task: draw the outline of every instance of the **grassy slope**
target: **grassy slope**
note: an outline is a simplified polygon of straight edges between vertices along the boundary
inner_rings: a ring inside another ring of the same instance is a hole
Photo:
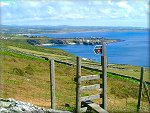
[[[32,59],[28,58],[29,59],[23,58],[19,58],[12,56],[3,55],[3,61],[2,65],[3,69],[1,77],[2,84],[1,88],[2,94],[1,92],[1,97],[6,98],[13,98],[24,101],[30,102],[37,105],[47,107],[51,106],[50,105],[49,76],[49,63],[43,60]],[[127,79],[123,79],[118,77],[117,78],[110,74],[108,74],[108,110],[111,111],[124,111],[128,110],[131,111],[135,111],[136,109],[137,100],[138,94],[138,83],[136,82],[131,81]],[[71,107],[75,108],[75,84],[74,80],[75,74],[75,67],[73,66],[68,66],[64,64],[60,64],[56,63],[56,91],[57,108],[60,109],[67,109],[67,111]],[[148,110],[147,100],[146,99],[145,95],[143,95],[142,102],[142,110]],[[82,75],[97,74],[98,72],[82,69]],[[95,93],[97,93],[100,91],[93,91],[91,92],[84,92],[82,95],[84,96]],[[100,81],[93,81],[89,82],[83,83],[86,84],[92,84],[96,82],[102,82]],[[70,107],[65,107],[65,103],[69,103]],[[127,107],[129,108],[126,108],[126,99],[127,101]],[[95,101],[98,102],[100,101]]]
[[[13,35],[7,36],[7,35],[4,37],[9,37],[13,39],[5,40],[0,41],[0,45],[4,46],[5,48],[7,44],[8,46],[9,44],[9,48],[22,51],[27,52],[38,54],[40,54],[46,56],[56,57],[56,55],[61,55],[61,57],[65,56],[70,57],[74,57],[74,56],[68,53],[58,49],[50,49],[49,47],[49,49],[42,47],[33,46],[29,44],[26,43],[27,38],[26,37]],[[136,66],[127,65],[115,64],[113,65],[109,65],[108,67],[108,71],[111,72],[123,75],[134,77],[139,79],[140,77],[140,67]],[[150,82],[149,76],[150,70],[149,68],[146,68],[144,74],[144,80]],[[46,40],[44,39],[39,39],[42,40]]]
[[[1,36],[0,34],[0,37],[10,37],[6,40],[0,40],[0,46],[3,47],[7,47],[8,45],[11,46],[22,48],[32,50],[43,52],[48,53],[60,55],[67,56],[74,56],[72,55],[71,54],[61,50],[57,49],[50,49],[49,47],[49,49],[42,47],[33,46],[27,43],[27,40],[28,38],[21,36],[15,35],[11,35],[9,36],[5,35]]]
[[[137,66],[126,65],[120,64],[109,64],[108,67],[108,72],[110,72],[126,76],[133,77],[139,79],[140,79],[140,75],[141,67]],[[8,46],[8,48],[15,50],[16,50],[28,53],[35,54],[41,56],[43,56],[59,60],[66,61],[70,62],[75,63],[75,58],[74,56],[70,56],[68,57],[67,55],[67,57],[63,55],[59,55],[48,53],[36,51],[34,50],[24,49],[12,46]],[[145,68],[144,71],[144,80],[148,82],[150,82],[149,76],[150,70],[149,68]],[[97,64],[97,67],[99,63],[98,62],[94,62],[92,63]],[[91,65],[91,67],[96,67],[96,65],[94,65],[92,66],[90,62],[89,64]],[[85,61],[82,61],[82,64],[85,64]],[[99,69],[101,68],[100,66]]]
[[[1,59],[2,63],[1,64],[2,69],[1,76],[1,92],[2,90],[0,97],[7,98],[14,98],[20,100],[26,101],[40,106],[49,107],[50,102],[49,81],[49,64],[48,62],[41,59],[36,58],[18,54],[18,53],[4,51],[0,51]],[[124,111],[135,111],[136,109],[137,100],[138,94],[138,83],[112,75],[113,74],[108,74],[108,110],[112,112],[115,111],[115,112]],[[75,84],[74,80],[75,74],[75,67],[56,63],[56,84],[57,108],[62,109],[70,109],[72,110],[75,106]],[[16,41],[4,41],[0,43],[3,47],[6,47],[6,45],[15,46],[28,49],[39,51],[47,53],[54,53],[60,55],[65,55],[73,57],[69,54],[56,49],[47,49],[33,46],[29,45],[26,45],[25,40],[20,40],[22,41],[21,43],[19,39],[16,43]],[[142,111],[148,110],[147,100],[146,99],[145,94],[143,94],[142,103]],[[82,75],[96,74],[99,72],[88,70],[82,69]],[[99,91],[93,91],[91,92],[85,92],[81,95],[85,95],[92,94],[97,92]],[[65,103],[69,103],[70,107],[64,107]],[[100,82],[102,81],[91,81],[91,83]],[[89,82],[87,82],[83,84],[89,84]]]

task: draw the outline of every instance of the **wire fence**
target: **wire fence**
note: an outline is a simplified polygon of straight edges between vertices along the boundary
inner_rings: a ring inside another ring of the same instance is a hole
[[[1,74],[1,98],[14,98],[17,100],[25,101],[42,107],[50,108],[50,77],[49,75],[50,71],[49,66],[49,62],[34,61],[29,59],[24,60],[16,59],[10,56],[3,56],[3,62],[2,64],[3,70]],[[35,56],[39,58],[47,58],[55,60],[56,82],[56,108],[66,110],[75,111],[75,99],[76,89],[75,91],[76,85],[74,80],[76,73],[76,57],[69,57],[58,55],[57,56],[51,55],[45,55],[42,57],[43,54],[26,53],[21,51],[14,51],[28,56]],[[108,73],[108,80],[107,85],[108,89],[107,93],[108,97],[107,101],[108,105],[108,112],[137,112],[137,106],[139,86],[139,82],[131,79],[122,78]],[[101,64],[97,62],[93,62],[93,61],[82,59],[82,75],[86,76],[90,74],[101,74]],[[140,111],[143,112],[149,112],[149,103],[145,88],[142,92],[142,97]],[[90,81],[83,84],[88,84],[102,81]],[[98,92],[96,91],[90,91],[92,92],[87,92],[82,95],[88,95],[89,93]],[[96,100],[93,102],[100,103],[101,100]],[[140,77],[140,67],[138,71]],[[92,68],[94,70],[88,70]],[[150,87],[148,84],[148,90]]]

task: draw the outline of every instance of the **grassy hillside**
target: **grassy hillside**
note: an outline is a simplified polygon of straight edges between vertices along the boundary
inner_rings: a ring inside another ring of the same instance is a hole
[[[71,54],[62,50],[56,49],[47,48],[36,46],[31,45],[27,43],[27,39],[29,39],[29,38],[21,36],[22,35],[2,35],[2,33],[0,37],[6,38],[8,39],[2,39],[0,38],[0,45],[2,48],[6,48],[10,50],[15,50],[28,53],[34,54],[42,56],[44,56],[56,59],[63,60],[70,59],[67,61],[71,62],[69,61],[73,62],[75,60],[75,56],[74,56]],[[140,67],[136,66],[127,65],[119,64],[109,64],[108,67],[108,71],[114,73],[127,76],[133,77],[139,79],[140,77]],[[148,82],[150,82],[149,75],[150,77],[150,68],[145,68],[144,75],[144,80]],[[43,41],[48,39],[44,38],[40,38],[37,40]],[[92,66],[99,66],[99,63],[93,62],[94,65]],[[8,54],[7,52],[6,54]],[[4,50],[3,51],[4,53]]]
[[[34,104],[45,107],[49,107],[50,105],[50,98],[49,81],[50,83],[49,76],[49,62],[39,59],[34,59],[23,57],[25,58],[18,58],[13,56],[7,55],[3,55],[2,60],[2,66],[1,85],[1,97],[6,98],[13,98],[24,101],[33,103]],[[135,111],[136,109],[138,93],[138,83],[136,82],[131,81],[127,79],[123,79],[110,74],[108,74],[108,110],[112,112],[115,111],[117,112],[122,111]],[[75,74],[75,68],[74,66],[70,66],[63,64],[55,63],[56,65],[56,93],[57,107],[58,109],[73,110],[75,106],[75,84],[74,80]],[[142,110],[144,111],[148,110],[148,106],[147,99],[145,94],[143,94],[142,101]],[[99,72],[83,69],[82,69],[82,75],[97,74]],[[100,91],[94,91],[90,92],[85,92],[81,95],[86,96],[90,94],[97,93]],[[102,81],[91,81],[91,83],[100,82]],[[70,105],[70,107],[65,107],[66,103]],[[89,84],[89,82],[87,82],[83,84]],[[102,100],[99,100],[95,102],[99,102]]]
[[[49,85],[50,81],[49,76],[49,62],[43,59],[28,55],[22,54],[14,50],[20,50],[33,53],[51,57],[66,56],[73,58],[75,58],[74,56],[64,51],[57,49],[48,49],[40,47],[30,45],[26,43],[26,39],[18,40],[20,39],[9,39],[0,41],[1,48],[0,51],[1,71],[0,69],[1,74],[0,76],[1,84],[0,91],[1,89],[0,98],[13,98],[24,101],[32,103],[40,106],[50,108],[50,91]],[[108,88],[107,92],[108,96],[108,111],[113,112],[135,112],[137,103],[138,93],[139,82],[117,76],[114,74],[108,73]],[[75,83],[74,78],[76,73],[75,66],[71,66],[55,62],[56,78],[56,92],[57,108],[60,109],[74,111],[75,107]],[[147,99],[144,90],[143,90],[141,106],[141,112],[147,111],[148,113],[149,108]],[[128,66],[118,65],[110,65],[110,69],[120,70],[120,74],[126,71],[121,71],[122,68],[126,70],[132,69]],[[85,69],[82,69],[82,76],[93,74],[99,74],[99,72]],[[98,90],[94,91],[83,92],[81,96],[86,96],[90,94],[95,94],[101,92]],[[101,79],[97,81],[92,81],[83,83],[82,85],[85,85],[97,83],[101,83]],[[94,102],[100,103],[102,100],[97,100]],[[139,77],[139,71],[135,71],[137,74]],[[69,104],[69,106],[65,108],[65,104]],[[133,71],[137,69],[133,67]],[[127,72],[126,75],[130,76]]]
[[[74,56],[72,55],[71,54],[66,52],[62,50],[56,49],[49,49],[42,47],[34,46],[27,43],[27,39],[28,39],[30,38],[26,38],[22,36],[14,35],[6,36],[8,35],[5,35],[1,36],[2,37],[9,38],[7,39],[2,39],[0,38],[0,46],[3,48],[8,48],[8,46],[10,46],[22,48],[26,49],[33,50],[41,52],[49,53],[54,54],[66,56]],[[12,37],[14,38],[11,38]]]

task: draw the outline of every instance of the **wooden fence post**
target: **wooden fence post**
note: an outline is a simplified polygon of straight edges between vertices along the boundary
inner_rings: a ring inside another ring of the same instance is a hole
[[[80,91],[80,85],[81,71],[81,61],[80,57],[77,57],[77,63],[76,67],[77,65],[76,69],[77,67],[76,72],[76,81],[77,79],[76,84],[76,113],[80,113],[81,105]]]
[[[143,81],[143,85],[146,93],[149,104],[150,106],[150,99],[149,90],[147,85],[145,81]]]
[[[140,109],[140,105],[142,93],[142,87],[143,81],[144,69],[145,68],[141,67],[141,71],[140,80],[139,90],[138,103],[137,107],[137,111],[138,113]]]
[[[50,84],[51,98],[51,109],[55,109],[55,71],[54,60],[50,60]]]
[[[102,105],[103,109],[107,110],[107,62],[106,49],[106,44],[104,41],[103,46],[103,53],[102,51],[103,55],[102,57],[101,55],[102,62],[101,60],[102,64],[102,71],[103,79],[102,77],[103,87],[103,92]]]

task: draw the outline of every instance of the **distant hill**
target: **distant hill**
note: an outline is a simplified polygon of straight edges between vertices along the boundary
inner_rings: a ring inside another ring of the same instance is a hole
[[[143,31],[148,30],[148,28],[134,27],[120,27],[104,26],[66,26],[68,25],[52,26],[39,25],[29,26],[24,26],[8,25],[1,25],[1,28],[0,33],[7,34],[33,34],[50,33],[60,33],[77,32],[104,32],[121,31]]]

